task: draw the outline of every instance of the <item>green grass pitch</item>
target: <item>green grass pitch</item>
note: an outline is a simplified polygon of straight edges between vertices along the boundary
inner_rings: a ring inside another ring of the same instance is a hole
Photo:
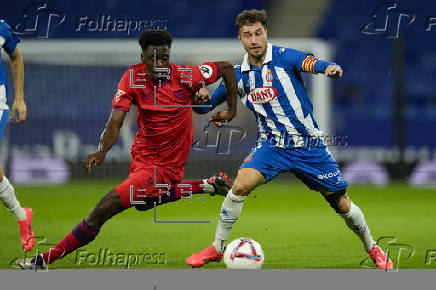
[[[360,241],[345,225],[342,219],[335,213],[318,193],[309,190],[302,184],[277,180],[255,190],[245,202],[241,217],[234,227],[229,240],[244,236],[257,240],[262,246],[265,253],[265,268],[362,268],[361,261],[367,258]],[[210,220],[209,224],[154,223],[153,211],[139,212],[134,209],[129,209],[107,222],[94,242],[51,265],[51,269],[72,268],[126,268],[126,259],[130,259],[130,268],[164,269],[189,268],[184,261],[192,253],[210,245],[214,236],[217,218],[223,198],[206,195],[194,195],[192,202],[184,200],[157,207],[157,221]],[[394,258],[400,256],[400,268],[436,269],[436,232],[434,228],[436,217],[436,191],[430,188],[414,188],[399,183],[385,187],[363,186],[350,186],[348,194],[363,211],[374,238],[387,237],[380,241],[381,247],[388,248]],[[118,183],[110,181],[77,182],[58,187],[16,187],[16,193],[22,205],[32,207],[34,211],[34,230],[37,236],[46,237],[46,243],[55,244],[82,219],[105,192]],[[4,207],[0,207],[0,268],[10,268],[10,263],[13,259],[24,255],[19,242],[18,225]],[[38,244],[30,254],[48,249],[48,245]],[[204,268],[226,268],[222,262],[208,265]],[[111,259],[104,255],[110,252],[115,256]],[[200,196],[204,196],[205,202],[201,201]],[[364,265],[372,265],[364,261]]]

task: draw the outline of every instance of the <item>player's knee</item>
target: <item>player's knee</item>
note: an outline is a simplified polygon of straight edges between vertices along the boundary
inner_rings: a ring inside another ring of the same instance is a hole
[[[345,208],[346,203],[341,201],[344,199],[342,198],[345,194],[346,197],[346,191],[347,190],[343,189],[335,192],[327,192],[323,193],[323,195],[326,200],[334,210],[338,213],[345,213],[349,211],[343,211]]]
[[[249,194],[251,190],[249,186],[245,184],[237,183],[235,183],[232,187],[232,193],[239,196],[245,196]]]
[[[344,214],[350,212],[351,206],[351,201],[346,193],[341,197],[341,198],[339,202],[338,209],[339,209],[339,213]]]
[[[4,181],[3,180],[3,170],[0,166],[0,182]]]

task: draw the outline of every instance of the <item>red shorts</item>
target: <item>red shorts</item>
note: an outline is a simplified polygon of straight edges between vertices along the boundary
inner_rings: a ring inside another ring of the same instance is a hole
[[[158,167],[150,167],[140,168],[135,171],[130,173],[128,178],[119,185],[115,187],[125,207],[126,208],[145,203],[146,198],[156,197],[165,194],[169,195],[169,191],[178,181],[171,178],[172,172],[166,170]]]

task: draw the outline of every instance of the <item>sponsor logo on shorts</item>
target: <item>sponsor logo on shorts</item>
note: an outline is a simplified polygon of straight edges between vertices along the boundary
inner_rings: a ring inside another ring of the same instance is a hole
[[[265,104],[273,100],[277,97],[277,91],[275,88],[271,87],[259,87],[261,88],[256,88],[252,90],[248,96],[248,99],[251,103],[256,104]]]
[[[340,175],[340,171],[338,169],[336,172],[332,172],[318,175],[318,179],[328,179],[334,177],[338,177],[336,176]]]

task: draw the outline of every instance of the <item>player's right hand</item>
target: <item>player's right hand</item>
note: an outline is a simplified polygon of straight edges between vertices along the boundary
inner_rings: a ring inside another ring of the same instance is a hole
[[[211,97],[208,90],[205,88],[201,88],[195,92],[192,98],[192,104],[195,105],[200,105],[207,102],[211,99]]]
[[[220,127],[224,124],[231,121],[236,115],[236,112],[228,111],[221,111],[216,113],[215,113],[210,120],[211,121],[217,126]]]
[[[19,99],[16,97],[13,103],[10,116],[10,120],[15,120],[17,123],[25,120],[27,115],[27,108],[23,98]]]
[[[92,165],[93,165],[96,167],[100,165],[104,161],[105,157],[105,153],[101,151],[97,151],[97,152],[86,155],[88,156],[81,162],[83,162],[83,166],[85,170],[89,173],[90,173]]]

